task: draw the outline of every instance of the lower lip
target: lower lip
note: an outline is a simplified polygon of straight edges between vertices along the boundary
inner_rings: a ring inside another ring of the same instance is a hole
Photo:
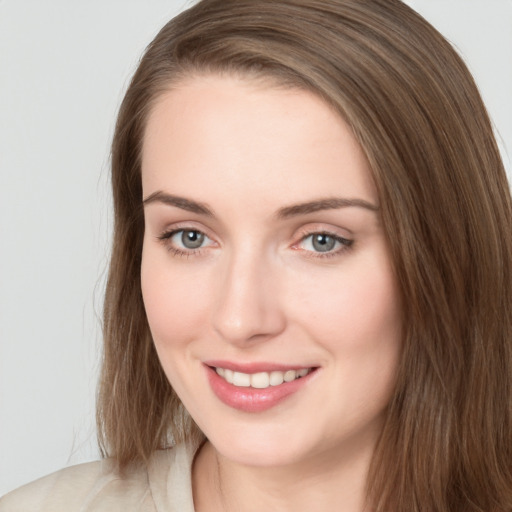
[[[214,368],[206,366],[209,382],[212,389],[216,396],[225,404],[235,409],[245,412],[260,412],[265,411],[277,405],[288,397],[297,392],[307,384],[312,376],[316,373],[316,368],[305,376],[277,386],[272,386],[262,389],[247,387],[239,387],[229,383],[217,374]]]

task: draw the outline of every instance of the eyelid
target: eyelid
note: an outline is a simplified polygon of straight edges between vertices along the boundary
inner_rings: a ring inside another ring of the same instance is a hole
[[[206,239],[211,240],[211,238],[204,232],[196,228],[192,228],[183,227],[179,228],[175,228],[167,230],[161,233],[157,238],[161,240],[168,240],[170,239],[177,234],[183,232],[196,232],[203,235]]]
[[[209,234],[209,230],[198,226],[190,222],[180,222],[167,227],[155,238],[161,243],[162,243],[167,250],[175,255],[184,257],[199,256],[201,252],[208,248],[218,245],[214,238]],[[186,231],[190,231],[202,234],[209,243],[205,245],[195,248],[189,248],[178,246],[172,242],[172,238],[177,234]]]
[[[354,243],[353,237],[349,238],[338,232],[341,230],[333,227],[326,227],[325,224],[321,225],[317,224],[302,227],[298,232],[296,237],[297,241],[292,244],[291,248],[297,250],[304,251],[307,257],[316,258],[327,258],[337,256],[339,256],[349,250],[351,250]],[[308,238],[320,234],[332,237],[332,238],[342,246],[330,251],[321,252],[302,248],[301,246]]]
[[[315,235],[323,235],[328,236],[332,238],[336,241],[347,247],[351,246],[353,244],[353,240],[346,238],[330,232],[324,231],[314,231],[308,234],[307,234],[301,238],[298,242],[294,244],[294,248],[295,247],[302,243],[309,238]],[[314,250],[310,252],[315,252]]]
[[[202,223],[190,220],[184,220],[182,221],[178,221],[171,223],[162,224],[162,227],[155,226],[159,232],[159,233],[156,237],[160,239],[163,238],[169,238],[169,233],[175,233],[181,231],[195,231],[199,232],[203,234],[210,239],[214,240],[216,238],[210,229],[205,226]]]
[[[299,241],[308,236],[315,234],[326,234],[336,238],[340,238],[345,240],[352,241],[354,236],[351,230],[330,224],[331,223],[316,223],[312,222],[304,225],[297,229],[293,238]]]

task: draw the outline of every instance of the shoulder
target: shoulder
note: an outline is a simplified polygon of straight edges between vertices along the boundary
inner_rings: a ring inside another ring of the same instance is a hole
[[[128,506],[134,502],[145,503],[148,489],[147,472],[142,470],[133,471],[122,479],[114,470],[111,461],[106,460],[69,467],[30,483],[4,496],[0,501],[0,512],[53,512],[98,511],[117,510],[124,505]],[[153,510],[148,502],[145,507],[140,509],[148,512]]]
[[[60,502],[72,505],[76,502],[82,501],[88,496],[98,483],[109,474],[105,461],[98,461],[74,466],[61,470],[18,488],[0,499],[0,512],[8,512],[45,510],[49,507],[54,506]]]
[[[186,445],[179,445],[171,449],[158,451],[154,453],[147,467],[132,468],[121,477],[114,469],[113,463],[110,459],[73,466],[56,472],[19,488],[0,498],[0,512],[122,512],[135,510],[141,512],[194,512],[191,479],[191,467],[196,448]]]

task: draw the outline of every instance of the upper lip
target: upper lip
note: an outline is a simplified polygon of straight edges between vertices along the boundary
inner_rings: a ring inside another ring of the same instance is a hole
[[[204,364],[210,367],[229,369],[237,372],[250,374],[264,372],[281,371],[285,372],[289,370],[295,370],[313,368],[317,367],[313,365],[295,364],[284,364],[272,362],[259,362],[243,363],[221,360],[209,360],[204,362]]]

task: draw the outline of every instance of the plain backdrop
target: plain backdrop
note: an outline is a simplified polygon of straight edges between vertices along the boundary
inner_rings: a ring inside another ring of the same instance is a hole
[[[108,174],[109,148],[117,108],[142,51],[164,23],[191,2],[186,0],[90,0],[82,3],[65,0],[0,0],[0,494],[61,467],[98,458],[93,413],[101,341],[100,322],[102,297],[108,260],[111,217]],[[512,174],[512,0],[408,0],[409,4],[421,13],[455,44],[474,74],[493,119],[508,172]]]

